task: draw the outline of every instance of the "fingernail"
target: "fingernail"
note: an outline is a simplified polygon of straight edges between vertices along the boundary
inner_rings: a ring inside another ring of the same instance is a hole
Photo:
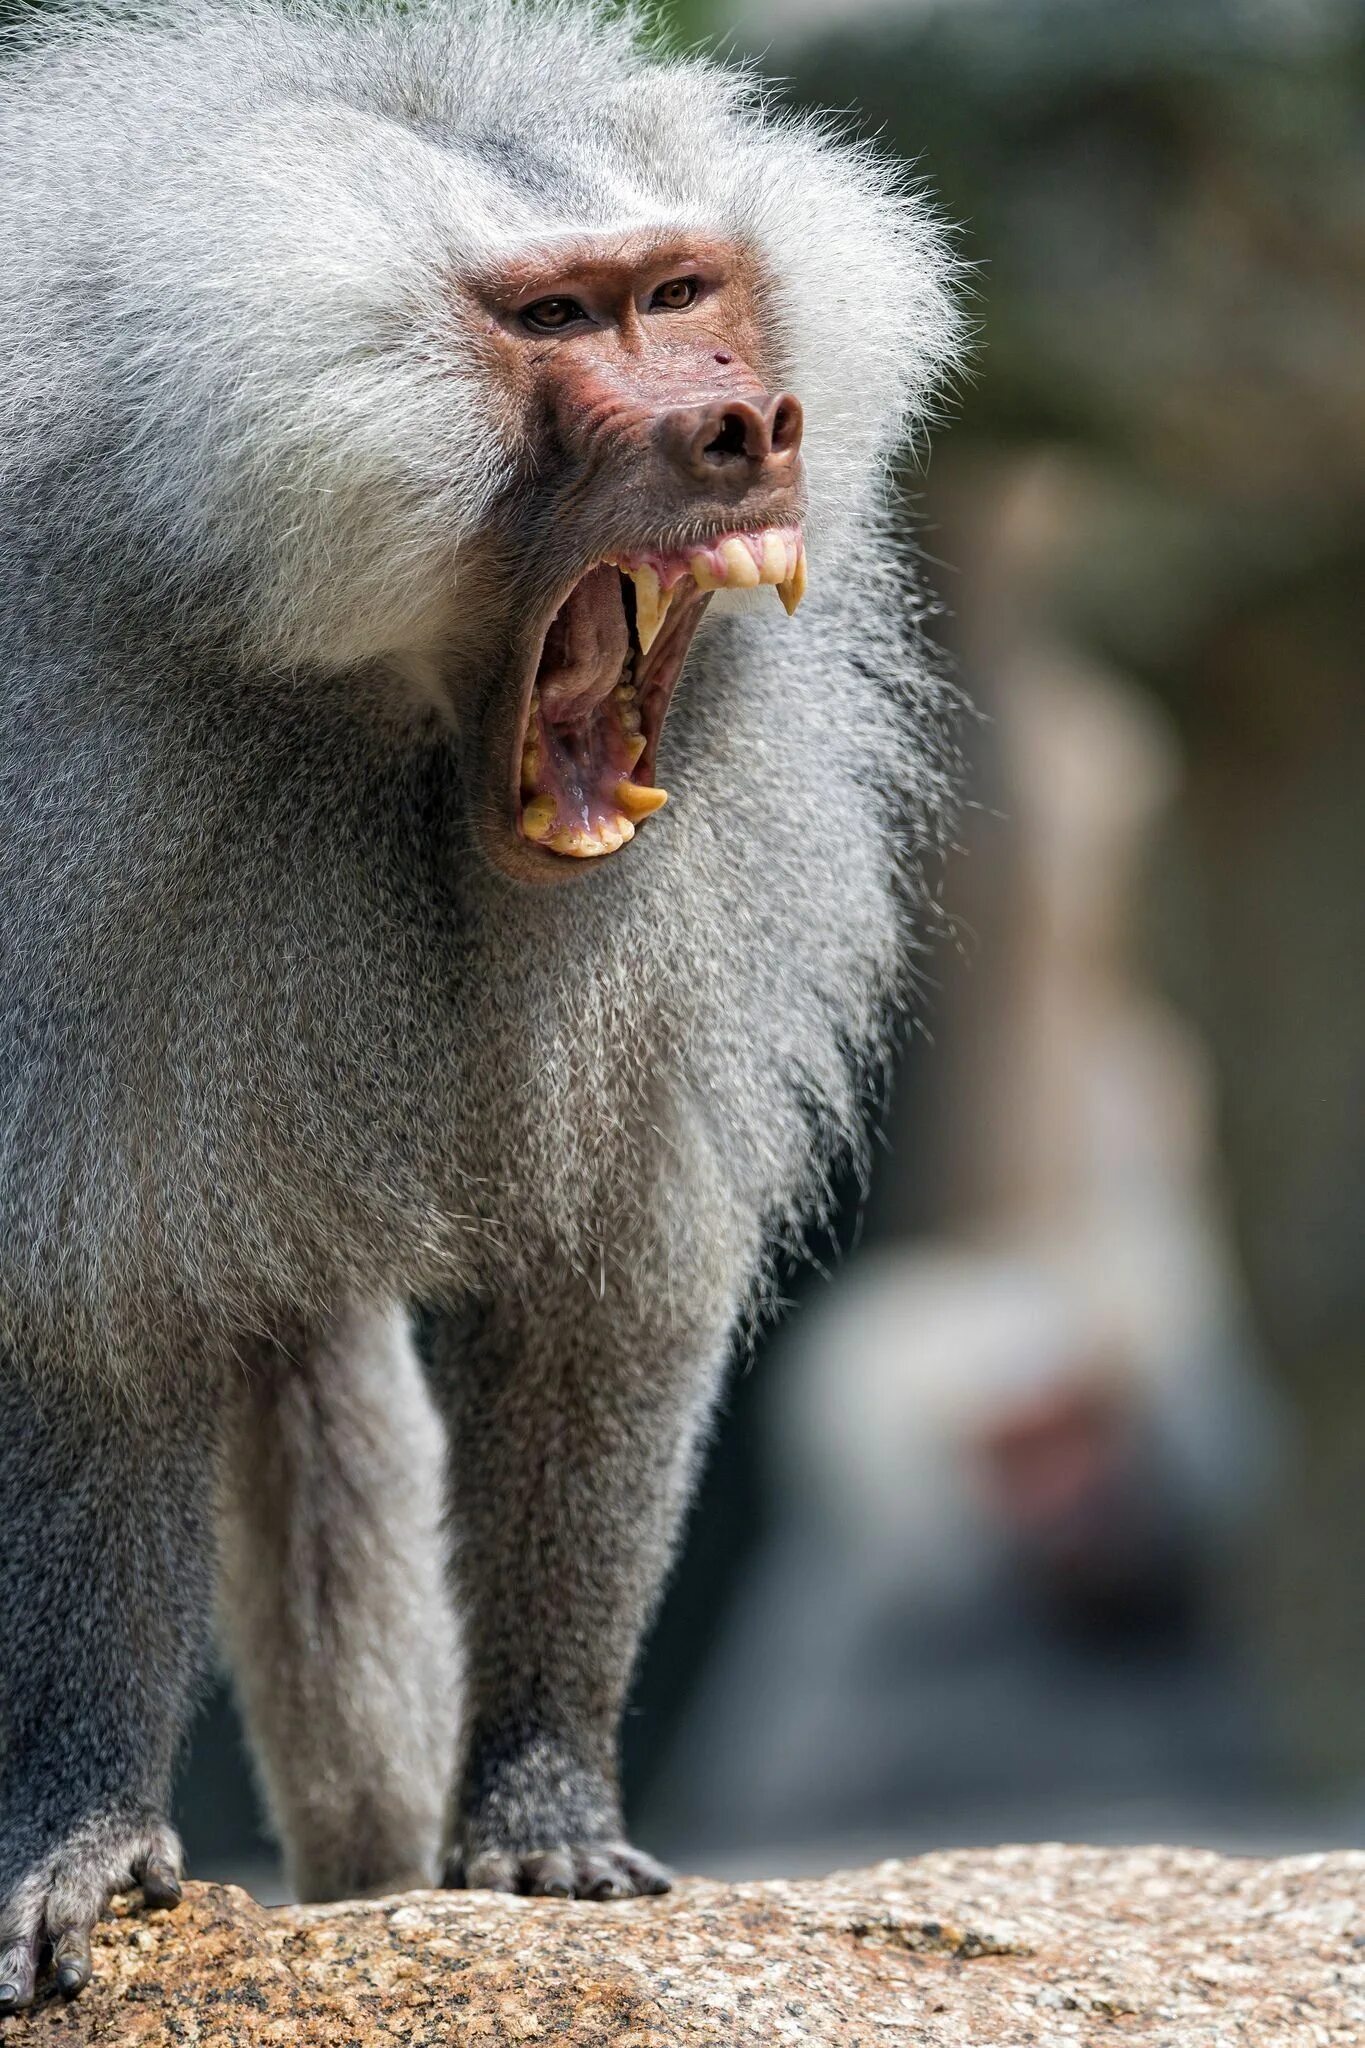
[[[9,1983],[0,1984],[0,2014],[6,2014],[16,2009],[19,2001],[19,1991],[16,1985]]]
[[[60,1966],[57,1975],[58,1988],[65,1997],[72,1997],[82,1990],[87,1980],[86,1973],[82,1965],[74,1962],[67,1962]]]

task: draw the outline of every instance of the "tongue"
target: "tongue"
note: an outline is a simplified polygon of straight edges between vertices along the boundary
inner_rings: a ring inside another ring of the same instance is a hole
[[[568,724],[588,716],[621,679],[630,654],[630,636],[623,602],[621,577],[615,568],[603,565],[582,579],[557,615],[547,636],[537,681],[546,718],[557,724]]]

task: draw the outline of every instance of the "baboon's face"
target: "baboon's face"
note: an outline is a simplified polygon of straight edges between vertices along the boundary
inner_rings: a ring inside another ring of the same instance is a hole
[[[476,282],[478,348],[518,426],[526,458],[503,546],[515,548],[521,613],[509,620],[507,670],[486,695],[479,718],[484,840],[499,865],[526,880],[553,880],[621,849],[667,797],[655,781],[661,731],[699,622],[715,590],[772,584],[790,614],[803,592],[801,406],[794,396],[767,387],[753,260],[732,243],[693,237],[587,236],[521,257]]]

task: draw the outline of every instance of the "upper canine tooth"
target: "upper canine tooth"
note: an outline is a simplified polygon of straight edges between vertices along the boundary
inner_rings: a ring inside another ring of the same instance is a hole
[[[624,779],[618,783],[614,793],[615,803],[629,821],[638,821],[659,810],[668,801],[667,792],[660,788],[639,784]]]
[[[789,616],[795,612],[805,593],[807,585],[807,568],[804,544],[800,544],[798,551],[796,565],[790,578],[778,586],[780,597]]]
[[[735,588],[754,588],[761,581],[759,568],[745,542],[738,536],[732,536],[721,543],[718,551],[723,565],[725,586]]]
[[[658,574],[651,565],[646,564],[630,571],[636,592],[636,632],[642,654],[648,652],[658,634],[671,602],[672,592],[661,590]]]
[[[780,585],[789,578],[787,546],[783,538],[777,531],[770,529],[763,534],[761,580],[765,583]]]

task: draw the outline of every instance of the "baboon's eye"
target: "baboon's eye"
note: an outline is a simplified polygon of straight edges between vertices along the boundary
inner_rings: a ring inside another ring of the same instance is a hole
[[[651,310],[683,310],[694,304],[698,296],[700,282],[694,276],[670,280],[656,288],[651,299]]]
[[[583,307],[571,297],[557,296],[538,301],[523,309],[520,315],[522,322],[533,331],[542,332],[559,331],[587,319]]]

